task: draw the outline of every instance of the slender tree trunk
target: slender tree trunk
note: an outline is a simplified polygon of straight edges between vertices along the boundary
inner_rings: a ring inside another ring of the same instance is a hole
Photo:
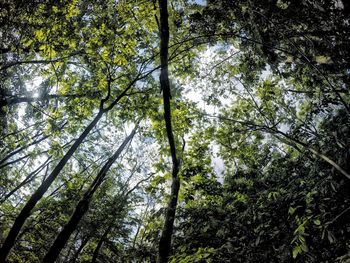
[[[64,261],[64,262],[68,262],[73,249],[73,246],[70,246],[64,258],[65,258]],[[78,235],[79,235],[79,231],[76,231],[75,235],[72,241],[74,245],[76,243]]]
[[[308,150],[317,156],[325,161],[329,164],[339,172],[345,176],[349,181],[350,179],[350,174],[329,157],[325,155],[317,150],[313,148],[307,144],[279,130],[275,129],[270,129],[273,131],[277,134],[280,134],[286,138],[287,140],[283,142],[295,148],[295,144],[299,145]]]
[[[114,221],[113,219],[113,222],[110,224],[101,237],[93,253],[93,257],[92,258],[91,263],[96,263],[97,261],[97,257],[98,259],[99,252],[102,246],[104,241],[108,234],[111,230],[113,226]]]
[[[69,221],[64,227],[57,237],[53,244],[50,248],[48,252],[45,256],[42,262],[55,262],[59,254],[68,240],[71,234],[76,228],[81,219],[88,209],[89,205],[89,201],[84,198],[83,199],[79,201],[75,210]]]
[[[96,263],[98,258],[99,252],[108,234],[112,229],[116,219],[117,214],[123,209],[123,204],[126,200],[127,202],[128,195],[132,193],[141,183],[149,179],[153,174],[150,175],[150,176],[146,178],[139,181],[132,189],[128,190],[124,195],[124,192],[121,198],[121,202],[120,202],[122,207],[117,206],[113,212],[112,214],[114,217],[112,221],[110,223],[108,227],[103,234],[100,239],[93,253],[93,257],[92,258],[91,263]]]
[[[82,240],[82,242],[79,247],[77,251],[75,252],[73,257],[71,261],[69,262],[74,263],[75,263],[79,256],[81,252],[91,238],[89,235],[88,237]]]
[[[0,170],[7,166],[9,166],[19,162],[26,159],[26,158],[33,157],[29,152],[28,154],[27,154],[12,161],[6,162],[5,163],[0,165]],[[43,151],[35,155],[35,157],[37,157],[48,152],[48,150],[44,150],[46,151]]]
[[[137,239],[140,232],[142,226],[141,222],[144,221],[144,220],[146,216],[150,205],[150,201],[148,199],[147,205],[145,209],[144,213],[141,217],[141,220],[139,224],[138,225],[135,235],[133,239],[132,249],[135,249]]]
[[[25,185],[27,184],[36,178],[37,175],[46,167],[50,164],[50,159],[53,157],[51,156],[49,157],[48,157],[46,161],[35,170],[27,175],[25,179],[18,185],[8,193],[0,200],[0,204],[4,202],[9,198],[17,191]]]
[[[37,129],[41,127],[39,126],[45,123],[45,121],[40,121],[40,122],[32,124],[28,126],[13,132],[6,134],[5,133],[2,137],[1,135],[0,141],[1,141],[10,136],[13,136],[21,132],[23,132],[33,127],[37,128]]]
[[[100,171],[82,198],[78,203],[70,219],[56,238],[53,244],[43,259],[42,263],[50,263],[55,262],[64,246],[84,215],[88,210],[91,199],[98,188],[102,183],[107,174],[108,171],[112,165],[120,155],[121,153],[134,136],[136,132],[136,126],[131,133],[123,142],[117,150],[109,160],[105,164]]]
[[[105,236],[102,236],[99,241],[93,253],[93,257],[92,258],[91,263],[96,263],[97,261],[97,257],[98,259],[99,252],[103,244]]]
[[[163,92],[164,114],[164,119],[165,119],[167,135],[172,159],[172,180],[170,201],[167,207],[164,224],[159,243],[158,252],[158,263],[164,263],[168,262],[171,247],[171,243],[177,203],[178,195],[180,186],[180,182],[178,177],[179,167],[180,163],[176,155],[176,149],[171,120],[171,109],[170,102],[171,96],[168,72],[168,56],[169,36],[168,13],[168,5],[167,0],[159,0],[160,18],[160,39],[161,37],[160,50],[161,68],[160,81],[161,89]]]

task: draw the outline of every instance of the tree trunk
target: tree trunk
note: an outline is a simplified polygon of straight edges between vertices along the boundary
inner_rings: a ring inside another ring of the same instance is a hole
[[[170,102],[171,96],[168,72],[168,56],[169,36],[168,13],[167,0],[159,0],[160,16],[160,36],[161,40],[160,45],[161,72],[160,77],[160,85],[163,92],[164,114],[164,119],[165,119],[167,135],[172,159],[172,174],[171,197],[170,201],[168,204],[164,224],[159,243],[158,252],[158,263],[164,263],[168,262],[171,246],[171,242],[173,230],[173,226],[175,217],[180,182],[178,177],[179,167],[180,163],[176,155],[176,147],[172,129],[171,116],[171,109]]]
[[[79,256],[79,255],[90,239],[92,237],[88,236],[87,238],[83,239],[81,244],[80,245],[78,249],[74,254],[73,258],[68,262],[75,263]]]
[[[111,230],[113,226],[114,220],[108,227],[103,234],[100,239],[93,253],[93,257],[92,258],[91,263],[95,263],[97,262],[97,258],[99,254],[99,252],[102,246],[104,241],[108,234]]]
[[[74,245],[70,246],[64,258],[65,258],[64,261],[64,262],[68,262],[74,246],[72,246]],[[72,241],[73,244],[75,244],[79,235],[79,231],[76,231],[75,235]]]
[[[131,133],[123,142],[117,150],[113,155],[106,163],[102,168],[82,198],[78,203],[70,219],[56,238],[53,244],[45,256],[42,262],[46,263],[50,263],[55,262],[59,255],[61,251],[67,242],[70,236],[74,231],[79,223],[81,219],[88,210],[91,199],[98,188],[102,183],[107,174],[108,171],[117,158],[118,158],[125,147],[132,139],[136,132],[136,126]]]
[[[99,241],[93,253],[93,257],[92,258],[91,263],[95,263],[97,262],[97,258],[99,254],[99,252],[103,244],[105,236],[102,236]]]

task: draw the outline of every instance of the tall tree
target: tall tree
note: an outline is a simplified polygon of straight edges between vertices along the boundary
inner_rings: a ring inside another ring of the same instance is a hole
[[[163,96],[164,113],[164,117],[172,162],[172,178],[170,200],[167,207],[163,229],[159,242],[159,247],[158,262],[163,263],[168,262],[171,246],[172,236],[177,204],[179,190],[180,188],[180,181],[179,177],[180,161],[177,156],[177,152],[172,128],[171,109],[171,94],[168,69],[168,59],[169,37],[168,10],[168,0],[158,0],[160,17],[159,22],[160,28],[160,56],[161,62],[160,85]]]

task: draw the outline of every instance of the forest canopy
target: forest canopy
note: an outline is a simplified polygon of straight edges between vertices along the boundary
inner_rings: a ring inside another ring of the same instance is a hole
[[[329,262],[350,263],[350,3],[345,0],[206,0],[138,0],[134,1],[122,0],[2,0],[0,7],[0,263],[35,262],[147,262],[151,263],[224,262]]]

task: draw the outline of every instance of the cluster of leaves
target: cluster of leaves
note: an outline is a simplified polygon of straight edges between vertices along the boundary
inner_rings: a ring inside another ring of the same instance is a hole
[[[350,217],[349,202],[350,146],[349,45],[349,5],[346,1],[280,0],[246,1],[210,0],[203,7],[196,1],[170,1],[169,8],[170,35],[169,56],[172,120],[178,157],[181,161],[180,177],[181,183],[170,262],[350,262]],[[4,241],[22,208],[96,116],[102,116],[79,146],[33,211],[22,229],[8,258],[8,262],[39,262],[46,254],[99,172],[133,125],[139,125],[138,133],[109,172],[90,201],[89,209],[69,238],[58,258],[57,262],[156,262],[161,229],[164,223],[165,206],[171,197],[168,190],[171,166],[158,80],[159,58],[159,9],[156,1],[42,1],[8,1],[0,6],[0,58],[1,106],[0,157],[0,245]]]
[[[349,237],[349,190],[349,182],[323,162],[310,156],[307,152],[297,154],[293,148],[275,144],[270,141],[263,141],[251,138],[243,141],[237,149],[229,148],[223,143],[222,150],[226,163],[223,183],[219,183],[210,170],[205,169],[205,164],[199,167],[195,165],[196,161],[188,162],[195,171],[184,183],[185,192],[178,213],[178,221],[174,243],[174,251],[173,262],[336,262],[346,262],[349,248],[347,241]],[[340,123],[341,116],[347,116],[343,111],[336,116],[325,121],[322,125],[335,128],[346,123]],[[346,155],[338,156],[339,152],[335,151],[331,148],[328,153],[344,161],[348,160]],[[227,140],[228,134],[220,132],[215,135],[220,140]],[[330,142],[331,138],[325,135],[322,140]],[[198,160],[204,157],[196,150]],[[208,156],[210,152],[205,152],[203,156]]]

